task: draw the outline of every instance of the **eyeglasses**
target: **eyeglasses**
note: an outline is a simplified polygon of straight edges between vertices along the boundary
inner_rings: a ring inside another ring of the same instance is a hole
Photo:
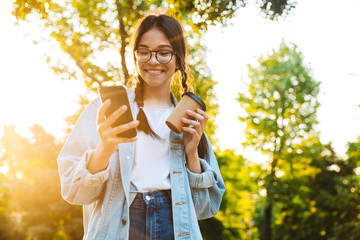
[[[155,57],[159,63],[163,64],[167,64],[168,63],[172,60],[173,55],[174,55],[177,53],[169,50],[163,50],[151,51],[148,49],[142,48],[140,49],[136,49],[135,52],[135,57],[139,62],[144,63],[149,62],[152,57],[152,53],[154,52],[155,53]]]

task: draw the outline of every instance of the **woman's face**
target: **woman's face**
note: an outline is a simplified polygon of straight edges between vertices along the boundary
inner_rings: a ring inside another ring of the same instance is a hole
[[[173,55],[171,61],[165,64],[160,63],[155,56],[155,52],[152,52],[151,58],[147,63],[142,63],[137,60],[136,65],[138,73],[145,82],[148,87],[168,87],[170,90],[171,80],[173,75],[176,70],[176,55]],[[148,31],[142,35],[138,44],[137,49],[147,49],[151,51],[166,50],[174,51],[168,39],[164,33],[156,28],[153,28]]]

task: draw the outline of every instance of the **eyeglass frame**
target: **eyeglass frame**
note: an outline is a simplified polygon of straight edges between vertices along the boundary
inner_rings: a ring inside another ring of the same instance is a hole
[[[155,53],[155,58],[158,62],[162,64],[166,64],[170,62],[172,59],[174,57],[172,56],[178,54],[174,51],[167,50],[161,49],[162,50],[152,51],[146,48],[140,48],[141,50],[145,50],[151,53],[150,58],[146,61],[141,61],[137,58],[137,54],[135,53],[140,49],[135,49],[134,53],[135,59],[141,63],[146,63],[150,61],[153,56],[153,52]],[[166,51],[170,52],[171,56],[169,61],[167,62],[163,62],[159,61],[158,57],[157,56],[157,55],[159,51]]]

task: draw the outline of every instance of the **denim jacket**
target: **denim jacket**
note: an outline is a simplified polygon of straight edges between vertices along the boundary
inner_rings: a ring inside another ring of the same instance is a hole
[[[118,150],[112,154],[106,169],[95,174],[91,174],[86,167],[100,140],[96,124],[97,112],[102,102],[98,97],[89,104],[79,118],[61,151],[57,158],[61,182],[61,192],[64,199],[72,204],[83,206],[84,239],[109,240],[118,239],[125,240],[129,238],[129,207],[136,194],[130,191],[131,185],[130,180],[134,155],[134,143],[123,143],[118,145]],[[208,141],[210,154],[209,160],[200,159],[202,169],[202,173],[198,174],[190,172],[187,167],[182,135],[171,132],[170,137],[170,175],[174,232],[174,238],[179,240],[190,239],[203,239],[199,228],[198,220],[212,217],[218,212],[225,188],[214,153]],[[135,95],[133,89],[128,89],[128,96],[133,114],[135,119],[138,109],[134,99]],[[172,95],[175,105],[177,100]]]

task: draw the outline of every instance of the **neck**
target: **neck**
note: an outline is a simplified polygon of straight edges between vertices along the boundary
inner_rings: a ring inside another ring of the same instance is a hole
[[[144,106],[148,107],[157,108],[169,108],[173,105],[170,92],[170,86],[165,86],[153,87],[145,86],[144,93]]]

